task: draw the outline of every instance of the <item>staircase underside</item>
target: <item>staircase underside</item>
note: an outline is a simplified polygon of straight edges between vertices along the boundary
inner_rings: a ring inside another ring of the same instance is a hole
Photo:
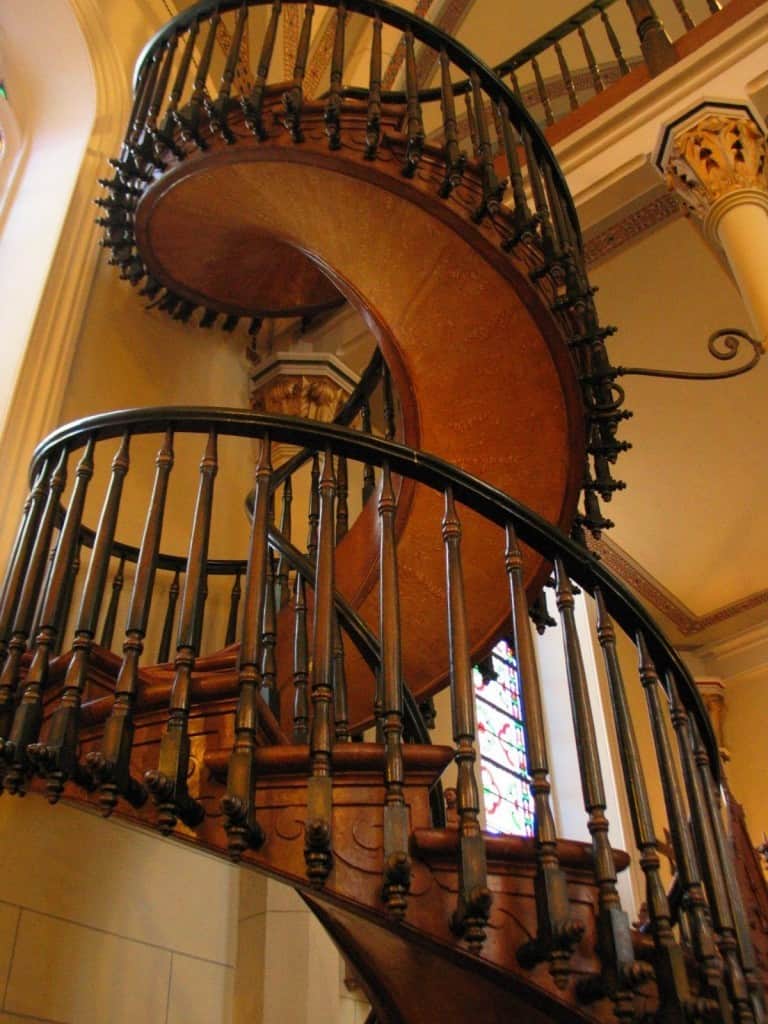
[[[402,136],[389,135],[375,166],[353,140],[364,132],[364,113],[345,119],[347,144],[329,154],[320,104],[303,113],[304,142],[297,146],[282,130],[259,142],[243,127],[234,146],[212,136],[205,152],[193,152],[180,163],[170,156],[167,170],[143,195],[136,214],[136,242],[151,275],[182,295],[249,312],[249,299],[262,279],[265,256],[277,242],[319,266],[369,324],[382,349],[401,400],[406,443],[436,454],[512,495],[550,521],[568,529],[573,519],[584,463],[583,416],[576,379],[558,323],[520,257],[502,253],[494,225],[470,219],[482,196],[477,174],[471,166],[449,202],[437,196],[443,166],[429,148],[412,180],[402,175]],[[431,693],[445,681],[446,663],[434,651],[444,649],[442,503],[438,494],[406,487],[400,501],[398,550],[403,620],[420,626],[407,632],[403,654],[405,676],[417,697]],[[472,647],[477,653],[492,640],[509,611],[503,580],[503,539],[500,531],[468,513],[462,516],[466,594]],[[336,586],[371,627],[377,624],[375,509],[370,502],[337,549]],[[351,653],[349,667],[352,722],[370,717],[372,681],[364,662]],[[540,557],[526,552],[526,583],[533,593],[548,570]],[[278,122],[277,98],[267,114]]]

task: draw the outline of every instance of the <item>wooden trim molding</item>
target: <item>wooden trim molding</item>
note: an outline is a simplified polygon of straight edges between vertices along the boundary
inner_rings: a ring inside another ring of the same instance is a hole
[[[594,266],[614,255],[628,245],[667,222],[685,215],[682,202],[675,193],[671,192],[656,197],[610,226],[596,233],[585,241],[585,257],[588,266]]]

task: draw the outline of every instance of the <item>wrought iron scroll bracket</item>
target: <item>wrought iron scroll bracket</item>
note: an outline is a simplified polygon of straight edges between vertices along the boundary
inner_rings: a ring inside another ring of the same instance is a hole
[[[617,366],[614,370],[615,376],[645,376],[672,379],[697,381],[704,380],[718,380],[736,377],[752,370],[758,363],[766,352],[765,344],[741,329],[728,328],[715,331],[708,339],[708,350],[713,357],[721,361],[730,361],[738,355],[743,340],[752,347],[753,353],[750,361],[740,367],[717,372],[698,372],[663,370],[651,368]]]

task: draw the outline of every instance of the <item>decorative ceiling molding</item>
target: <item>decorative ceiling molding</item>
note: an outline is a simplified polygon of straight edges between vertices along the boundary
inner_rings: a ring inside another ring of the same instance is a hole
[[[307,97],[311,98],[315,96],[318,88],[331,61],[334,46],[336,27],[336,13],[330,10],[320,31],[320,37],[312,53],[304,80],[304,90]]]
[[[283,49],[283,58],[284,80],[292,79],[298,45],[300,18],[299,6],[295,4],[289,4],[282,9]]]
[[[671,621],[683,635],[687,636],[700,633],[711,627],[736,617],[742,613],[768,604],[768,590],[757,591],[738,600],[722,606],[700,616],[696,614],[670,592],[657,580],[637,564],[626,552],[610,539],[603,537],[598,541],[588,538],[589,549],[599,556],[604,565],[619,577],[645,601]]]
[[[474,3],[474,0],[447,0],[434,25],[449,35],[455,35],[457,29]],[[423,47],[417,58],[417,80],[422,88],[427,86],[435,70],[438,60],[438,54],[430,48]]]
[[[584,250],[587,265],[592,266],[614,254],[628,244],[666,222],[685,215],[684,205],[676,193],[670,192],[657,197],[635,210],[607,228],[594,235],[586,241]]]

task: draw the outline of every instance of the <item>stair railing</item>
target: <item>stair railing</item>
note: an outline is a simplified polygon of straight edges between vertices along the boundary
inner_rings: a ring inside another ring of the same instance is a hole
[[[618,424],[626,417],[605,344],[613,329],[600,327],[585,269],[580,231],[573,203],[558,165],[539,127],[507,85],[463,46],[431,24],[393,5],[365,0],[318,0],[318,6],[334,8],[336,30],[330,72],[331,89],[324,100],[312,99],[304,82],[314,5],[305,5],[292,82],[279,84],[270,75],[284,2],[272,2],[259,56],[250,72],[252,90],[232,95],[232,48],[216,95],[211,85],[217,28],[231,18],[230,38],[242,39],[250,9],[269,5],[269,1],[207,0],[181,13],[151,40],[137,64],[135,83],[136,102],[112,179],[101,181],[110,193],[103,201],[104,243],[123,276],[141,288],[141,294],[179,320],[189,321],[199,304],[153,277],[145,264],[135,234],[135,215],[148,186],[181,161],[194,159],[216,146],[270,145],[286,133],[294,145],[301,146],[308,125],[327,134],[330,151],[342,145],[373,162],[399,162],[403,177],[433,182],[436,192],[463,219],[472,221],[528,276],[561,326],[581,385],[588,442],[580,523],[597,534],[609,524],[599,506],[624,484],[613,478],[612,466],[627,444],[616,439]],[[370,23],[368,86],[362,101],[348,98],[341,84],[346,72],[345,30],[349,14],[363,15]],[[386,104],[382,91],[382,28],[385,24],[405,34],[406,86],[401,107]],[[418,43],[440,63],[440,89],[421,93],[415,49]],[[233,331],[246,311],[205,308],[199,324],[209,327],[221,317],[221,329]],[[457,80],[464,83],[463,98],[471,145],[468,153],[460,137],[455,95]],[[437,131],[438,144],[427,141],[433,129]],[[200,52],[193,78],[193,55]]]
[[[336,468],[338,457],[379,467],[379,677],[365,721],[348,723],[351,730],[379,721],[384,755],[384,844],[382,900],[393,919],[407,918],[412,853],[421,849],[418,835],[409,837],[402,804],[404,698],[400,643],[410,625],[400,622],[397,539],[392,527],[398,499],[392,479],[401,478],[444,496],[443,516],[433,524],[445,547],[445,606],[447,634],[444,656],[452,700],[457,790],[459,886],[453,927],[475,953],[482,948],[492,906],[486,862],[498,841],[481,833],[475,773],[476,741],[461,532],[472,527],[469,512],[498,528],[500,587],[506,574],[525,711],[532,792],[536,807],[537,934],[517,952],[524,967],[546,961],[561,986],[571,977],[570,958],[584,931],[568,895],[550,803],[551,782],[541,708],[546,696],[531,649],[521,541],[554,563],[558,609],[587,826],[591,836],[600,973],[575,981],[581,1001],[609,998],[619,1019],[634,1019],[638,998],[654,975],[663,1019],[762,1019],[760,981],[719,810],[717,742],[690,675],[649,614],[591,553],[506,495],[437,458],[392,441],[336,426],[233,410],[159,408],[106,414],[62,427],[37,448],[31,470],[32,492],[25,508],[3,603],[5,664],[0,679],[5,724],[0,746],[6,791],[17,792],[40,777],[54,797],[67,785],[93,790],[111,769],[104,747],[123,752],[123,771],[109,774],[114,795],[138,807],[149,789],[157,806],[153,819],[166,832],[180,821],[193,830],[203,821],[204,808],[187,787],[190,757],[188,719],[195,698],[192,682],[199,643],[199,614],[220,437],[260,438],[255,500],[239,630],[236,729],[222,811],[233,857],[264,840],[254,805],[254,758],[261,716],[269,716],[270,700],[258,699],[266,676],[265,582],[272,585],[269,555],[270,450],[273,440],[321,452],[319,522],[310,631],[303,585],[297,585],[293,612],[300,683],[307,686],[306,715],[291,716],[308,750],[306,857],[308,883],[322,887],[334,864],[334,752],[347,737],[338,735],[340,674],[334,665],[334,618],[348,630],[354,620],[334,593]],[[135,668],[152,588],[171,438],[183,433],[198,435],[203,452],[182,596],[175,662],[158,765],[138,780],[130,776],[132,732],[138,710]],[[157,463],[114,694],[97,756],[79,760],[83,689],[94,648],[94,587],[104,585],[104,555],[111,547],[130,441],[147,434],[159,437]],[[634,838],[646,880],[653,947],[638,960],[616,881],[616,859],[611,848],[605,789],[580,635],[574,619],[574,582],[597,600],[599,642],[602,647]],[[47,676],[59,605],[92,462],[118,438],[65,677],[58,694]],[[676,925],[661,879],[658,846],[646,781],[651,760],[640,755],[616,641],[617,626],[636,643],[639,669],[634,684],[645,694],[682,900]],[[26,655],[29,613],[40,588],[65,466],[78,449],[81,453],[44,600],[46,612]],[[301,581],[309,581],[311,566],[274,530],[270,542],[297,567]],[[672,755],[668,722],[673,723],[681,757]]]

